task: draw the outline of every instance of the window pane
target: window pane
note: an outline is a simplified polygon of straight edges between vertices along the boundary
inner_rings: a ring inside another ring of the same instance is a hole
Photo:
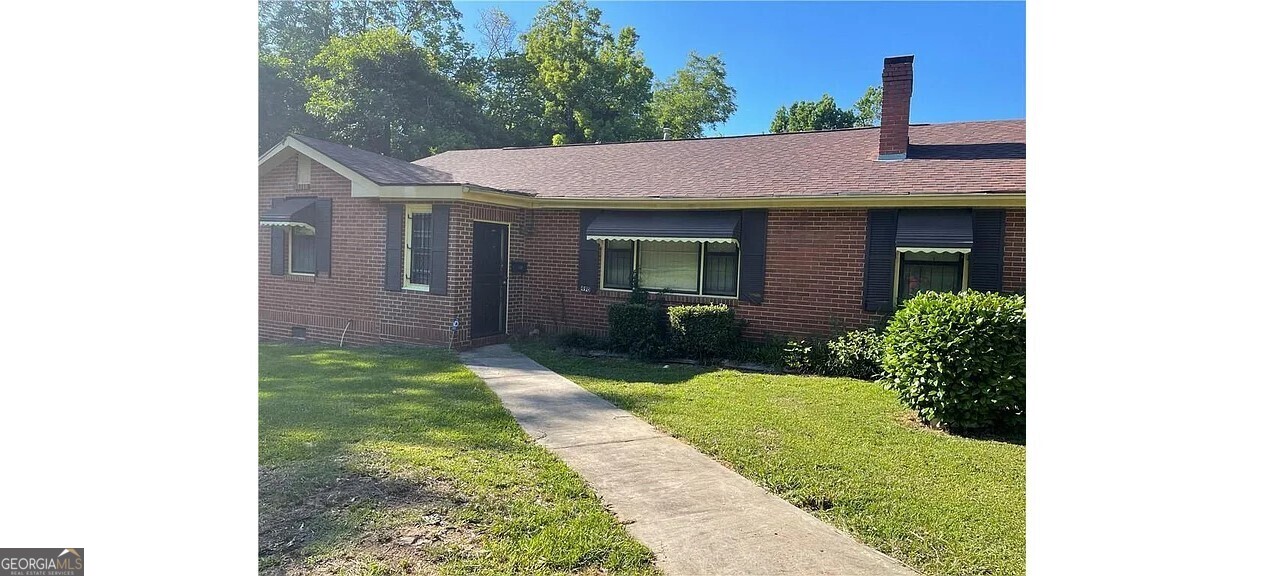
[[[290,255],[291,273],[315,273],[315,236],[299,228],[291,227]]]
[[[633,266],[633,241],[608,241],[605,243],[604,274],[603,285],[607,288],[630,289],[629,279]]]
[[[638,252],[639,283],[641,287],[650,290],[664,290],[693,293],[697,291],[699,275],[700,242],[676,242],[640,241]]]
[[[899,284],[899,298],[902,302],[922,291],[956,292],[962,289],[962,269],[963,255],[958,253],[902,253]]]
[[[428,285],[430,281],[431,261],[431,249],[430,245],[431,233],[431,213],[415,213],[410,215],[411,221],[410,246],[411,255],[410,260],[410,284]]]
[[[729,243],[707,243],[706,247],[704,281],[704,293],[713,295],[736,296],[738,259],[739,253],[737,245]]]

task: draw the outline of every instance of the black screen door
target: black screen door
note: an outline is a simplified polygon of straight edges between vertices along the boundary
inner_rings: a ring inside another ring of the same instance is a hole
[[[501,334],[506,331],[507,281],[507,259],[508,229],[506,225],[481,222],[474,222],[472,268],[471,337],[481,337]]]

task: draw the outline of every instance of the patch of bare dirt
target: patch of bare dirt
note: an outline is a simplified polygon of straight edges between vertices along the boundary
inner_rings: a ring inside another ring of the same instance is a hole
[[[449,512],[468,502],[444,482],[422,482],[395,478],[346,473],[315,488],[300,490],[292,470],[260,468],[259,556],[261,575],[290,576],[301,574],[345,574],[367,571],[373,563],[394,574],[436,574],[436,566],[453,555],[477,553],[478,532],[475,527],[452,521]],[[306,556],[310,544],[318,544],[321,553],[311,557]]]

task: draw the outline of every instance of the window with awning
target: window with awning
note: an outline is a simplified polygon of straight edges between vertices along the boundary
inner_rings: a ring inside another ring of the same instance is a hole
[[[636,271],[639,287],[646,290],[688,294],[736,297],[738,290],[740,211],[603,211],[586,228],[585,239],[600,243],[602,258],[600,287],[607,289],[629,289],[629,278]]]
[[[260,225],[272,229],[270,264],[270,272],[276,276],[287,273],[306,275],[329,274],[330,265],[332,199],[309,197],[273,198],[268,210],[260,216]]]

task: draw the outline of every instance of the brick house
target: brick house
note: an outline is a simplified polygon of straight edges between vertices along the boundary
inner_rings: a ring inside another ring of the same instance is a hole
[[[877,322],[915,291],[964,289],[1025,292],[1025,122],[1021,120],[909,125],[913,56],[885,59],[883,118],[879,128],[664,141],[451,151],[411,163],[304,136],[289,136],[260,158],[260,337],[268,340],[293,337],[367,344],[394,342],[462,347],[487,344],[533,330],[605,333],[607,305],[628,298],[628,278],[635,269],[644,288],[665,291],[666,302],[727,302],[747,323],[746,336],[816,334],[836,326],[857,327]]]

